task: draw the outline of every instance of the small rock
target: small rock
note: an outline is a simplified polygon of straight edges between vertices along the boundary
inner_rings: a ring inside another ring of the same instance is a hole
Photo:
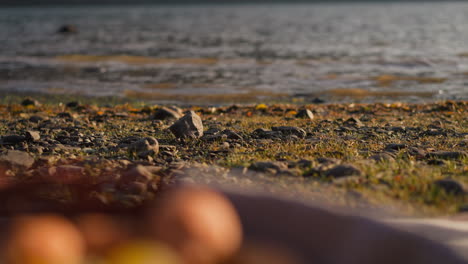
[[[31,141],[36,142],[40,140],[40,136],[39,132],[35,131],[27,131],[25,137],[28,141]]]
[[[199,138],[203,136],[203,124],[201,118],[193,111],[191,111],[178,120],[169,128],[172,133],[178,138]]]
[[[242,136],[241,136],[237,133],[231,130],[225,129],[227,130],[222,131],[222,134],[226,135],[228,139],[238,140],[242,140],[243,139]]]
[[[343,122],[344,125],[357,127],[360,128],[358,127],[363,127],[364,125],[361,121],[361,120],[355,117],[352,117]]]
[[[295,135],[300,138],[305,138],[307,134],[306,131],[301,128],[297,127],[289,126],[281,126],[277,127],[272,127],[272,130],[275,131],[281,132],[284,135]]]
[[[41,155],[44,151],[44,147],[40,146],[34,146],[30,148],[30,152],[35,153]]]
[[[442,166],[446,164],[446,161],[438,159],[431,159],[427,161],[428,166],[429,165]]]
[[[230,148],[230,144],[227,142],[223,142],[220,146],[220,148],[224,150],[228,150]]]
[[[434,185],[439,188],[443,189],[446,193],[448,193],[456,195],[461,195],[465,194],[465,190],[463,185],[459,183],[459,182],[452,179],[442,179],[434,182]]]
[[[252,135],[258,138],[264,139],[268,139],[281,138],[279,137],[283,134],[281,132],[277,131],[273,131],[261,128],[259,128],[252,132]]]
[[[71,101],[73,102],[68,102],[65,106],[68,108],[76,108],[81,105],[80,104],[78,101]]]
[[[395,151],[403,149],[407,147],[407,145],[405,144],[404,144],[393,143],[389,144],[385,146],[385,150],[395,150]]]
[[[412,156],[417,156],[415,157],[421,158],[425,156],[426,155],[426,151],[422,150],[424,149],[413,147],[412,147],[408,149],[407,153]]]
[[[30,122],[34,123],[38,123],[44,120],[45,120],[45,118],[41,116],[37,115],[34,115],[30,117],[29,120]]]
[[[56,117],[61,118],[68,119],[72,119],[73,117],[70,113],[66,112],[61,112],[57,114]]]
[[[467,157],[468,154],[464,152],[459,152],[441,151],[436,151],[438,152],[434,152],[428,153],[426,154],[426,158],[433,158],[438,159],[453,160],[460,159],[466,157]]]
[[[204,135],[201,139],[205,141],[210,142],[216,141],[223,140],[227,139],[227,136],[222,134],[208,135],[204,134]]]
[[[14,167],[18,167],[24,169],[29,169],[33,165],[35,161],[33,157],[29,154],[27,152],[12,150],[8,150],[6,153],[0,156],[0,162],[7,163],[9,166]]]
[[[175,152],[177,151],[177,147],[172,145],[160,145],[160,150],[171,152]]]
[[[1,138],[1,143],[5,145],[15,145],[23,142],[26,141],[26,137],[18,135],[9,135]]]
[[[264,172],[269,172],[276,173],[283,170],[287,170],[288,168],[287,164],[283,162],[255,162],[248,168],[255,171]]]
[[[311,160],[303,159],[302,159],[298,161],[297,160],[296,165],[300,168],[306,168],[312,166],[313,162]]]
[[[419,134],[422,136],[447,136],[447,132],[445,130],[441,129],[429,129]]]
[[[379,162],[384,161],[391,161],[395,160],[394,154],[393,156],[392,154],[385,152],[381,152],[383,153],[378,153],[373,155],[369,157],[371,159]]]
[[[153,119],[158,120],[177,119],[178,119],[182,117],[182,115],[181,111],[177,111],[169,108],[167,107],[162,107],[158,109],[157,109],[154,115],[153,114]]]
[[[300,111],[296,114],[296,118],[303,118],[312,120],[314,119],[314,115],[313,115],[312,111],[311,111],[308,109],[301,109],[303,110],[298,110]]]
[[[317,157],[317,161],[321,164],[337,164],[341,163],[341,160],[339,159],[324,157],[319,157],[318,159]]]
[[[468,147],[468,139],[463,139],[465,140],[460,141],[457,145],[461,147]]]
[[[204,130],[204,135],[216,135],[220,133],[221,131],[217,128],[211,128],[209,129],[205,131]]]
[[[362,175],[362,173],[359,169],[352,165],[338,165],[330,169],[325,172],[325,176],[335,178],[345,177],[352,176],[358,175],[356,176]]]
[[[27,106],[39,106],[41,105],[37,100],[29,99],[31,98],[27,98],[22,101],[21,105],[26,107]]]
[[[155,138],[151,137],[148,137],[141,139],[129,145],[128,150],[131,152],[135,152],[140,157],[144,157],[152,155],[159,153],[159,144],[157,140]]]
[[[399,133],[405,133],[407,129],[405,128],[407,127],[401,126],[389,126],[391,127],[386,127],[387,130],[392,132]]]

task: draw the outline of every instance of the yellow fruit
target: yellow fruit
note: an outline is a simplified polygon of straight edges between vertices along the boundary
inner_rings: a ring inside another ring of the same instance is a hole
[[[169,247],[163,244],[159,243],[144,241],[129,241],[122,245],[111,250],[109,255],[105,262],[107,264],[182,264],[180,257]]]

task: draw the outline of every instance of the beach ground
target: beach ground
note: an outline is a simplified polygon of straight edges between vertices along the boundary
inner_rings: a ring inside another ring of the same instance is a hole
[[[202,183],[242,189],[254,188],[258,190],[350,208],[381,209],[407,215],[440,215],[455,214],[468,210],[468,198],[466,186],[468,182],[468,157],[466,151],[468,144],[468,103],[450,101],[422,104],[407,104],[401,103],[292,105],[277,104],[235,105],[219,107],[166,107],[138,102],[81,99],[79,103],[67,98],[36,102],[20,96],[12,96],[0,106],[0,114],[2,195],[9,195],[12,190],[35,186],[34,191],[28,195],[68,208],[132,208],[152,199],[165,187],[179,181]],[[192,138],[178,138],[169,130],[170,126],[188,110],[192,110],[202,119],[204,135]],[[4,213],[10,213],[7,205]]]

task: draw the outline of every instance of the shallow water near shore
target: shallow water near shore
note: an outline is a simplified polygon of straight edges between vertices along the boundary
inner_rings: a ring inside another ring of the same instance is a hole
[[[0,16],[0,92],[36,92],[54,94],[73,94],[97,96],[112,96],[151,100],[157,102],[211,104],[273,100],[311,103],[316,97],[329,102],[357,102],[393,101],[424,102],[442,100],[468,100],[468,71],[467,42],[468,4],[460,3],[419,4],[399,3],[388,4],[235,5],[231,6],[166,6],[42,8],[1,8]],[[77,34],[57,34],[56,30],[65,24],[76,25]]]

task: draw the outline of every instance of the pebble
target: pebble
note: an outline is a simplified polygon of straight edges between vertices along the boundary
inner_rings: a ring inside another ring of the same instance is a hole
[[[224,150],[228,150],[230,148],[230,144],[227,142],[223,142],[220,146],[220,148]]]
[[[412,147],[408,149],[407,153],[412,156],[423,157],[426,155],[426,151],[423,150],[423,149],[415,147]]]
[[[355,117],[352,117],[343,122],[344,125],[357,127],[360,128],[358,127],[363,127],[364,125],[361,121],[361,120]]]
[[[400,150],[405,148],[408,146],[405,144],[404,144],[393,143],[389,144],[385,146],[385,150]]]
[[[445,192],[456,195],[461,195],[465,194],[465,190],[463,185],[459,183],[459,182],[452,179],[442,179],[434,182],[434,185],[439,188],[443,189]]]
[[[297,127],[289,126],[281,126],[277,127],[272,127],[272,130],[275,131],[281,132],[284,135],[295,135],[300,138],[305,138],[307,134],[306,131],[301,128]]]
[[[256,162],[252,164],[251,164],[249,168],[251,170],[262,172],[266,172],[277,173],[283,170],[287,170],[288,168],[287,164],[283,162]]]
[[[369,157],[371,159],[379,162],[386,161],[391,161],[395,160],[395,156],[387,152],[381,152],[383,153],[378,153],[373,155]]]
[[[1,143],[7,145],[15,145],[23,142],[26,141],[26,137],[19,135],[9,135],[1,138]]]
[[[58,113],[56,116],[57,118],[72,119],[73,117],[70,113],[66,112],[60,112],[62,113]]]
[[[205,141],[210,142],[216,141],[223,140],[227,139],[227,136],[222,134],[217,134],[213,135],[207,134],[209,135],[205,134],[204,135],[201,139]]]
[[[171,126],[169,128],[172,133],[173,133],[175,137],[180,138],[199,138],[203,136],[203,124],[201,118],[193,111],[191,111],[178,120]]]
[[[21,102],[22,107],[23,106],[39,106],[41,105],[37,100],[29,99],[31,98],[27,98],[25,99]]]
[[[148,137],[141,139],[129,145],[128,149],[130,152],[134,152],[140,157],[145,157],[160,153],[159,152],[159,144],[157,140],[155,138],[151,137]]]
[[[460,159],[464,157],[467,157],[468,155],[466,152],[460,152],[442,151],[439,151],[435,152],[427,153],[425,157],[428,158],[442,159],[449,160],[453,160]]]
[[[243,140],[242,136],[241,136],[237,133],[231,130],[227,129],[222,131],[222,134],[226,135],[228,139],[239,140]]]
[[[303,118],[312,120],[314,119],[314,115],[313,115],[312,111],[311,111],[308,109],[302,109],[296,114],[296,118]]]
[[[427,162],[428,165],[442,166],[446,164],[446,161],[438,159],[429,159]]]
[[[65,106],[68,108],[76,108],[80,105],[78,101],[70,101],[72,102],[68,102]]]
[[[302,159],[298,161],[297,160],[296,165],[300,168],[306,168],[312,166],[313,162],[311,160],[303,159]]]
[[[30,122],[34,123],[38,123],[46,119],[46,118],[43,117],[38,115],[34,115],[30,117],[29,120]]]
[[[157,109],[154,115],[153,114],[153,119],[158,120],[177,119],[178,119],[182,117],[182,115],[181,111],[174,110],[167,107],[160,107],[162,108]]]
[[[442,129],[429,129],[425,131],[420,134],[422,136],[447,136],[447,132]]]
[[[0,156],[0,162],[6,163],[11,167],[16,167],[24,169],[27,169],[31,168],[35,161],[33,157],[29,154],[27,152],[14,150],[8,150],[8,151]]]
[[[321,164],[337,164],[341,163],[341,160],[339,159],[324,157],[319,157],[318,159],[317,157],[317,161]]]
[[[281,138],[279,137],[283,134],[281,132],[277,131],[273,131],[262,128],[259,128],[252,132],[252,135],[262,139],[270,139]]]
[[[27,131],[25,135],[25,138],[29,141],[31,141],[36,142],[40,140],[40,136],[39,132],[35,131]]]
[[[221,131],[217,128],[209,128],[208,130],[204,131],[204,135],[216,135],[220,133]]]
[[[344,177],[353,176],[357,175],[358,176],[363,174],[361,170],[352,165],[338,165],[326,171],[325,174],[328,177],[337,178]]]

